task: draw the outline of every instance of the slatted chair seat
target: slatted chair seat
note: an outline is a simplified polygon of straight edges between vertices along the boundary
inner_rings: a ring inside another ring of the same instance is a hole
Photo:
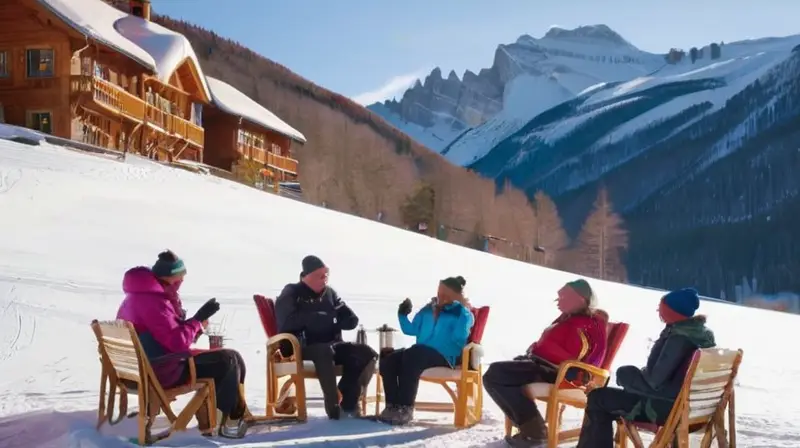
[[[665,448],[671,446],[682,448],[689,448],[689,434],[702,432],[703,436],[701,444],[701,448],[709,448],[715,438],[719,448],[735,448],[736,443],[734,385],[743,354],[742,350],[711,348],[696,351],[689,366],[682,388],[669,416],[662,426],[651,423],[632,422],[622,418],[618,420],[617,446],[621,448],[626,446],[629,437],[636,448],[645,448],[639,433],[645,431],[655,435],[651,448]],[[728,414],[728,430],[725,429],[725,414],[726,410]]]
[[[554,448],[563,443],[576,440],[580,434],[580,428],[573,428],[562,431],[562,417],[567,406],[579,409],[585,409],[587,401],[586,393],[590,388],[606,386],[610,377],[610,369],[629,329],[629,324],[609,322],[607,326],[607,346],[605,356],[599,368],[579,361],[567,361],[558,366],[557,376],[555,384],[547,383],[532,383],[525,386],[523,391],[529,399],[545,402],[547,406],[545,416],[548,432],[548,448]],[[510,419],[506,418],[505,425],[505,436],[513,435],[514,429],[513,424]],[[566,381],[569,371],[578,371],[578,381]]]
[[[119,320],[102,322],[93,320],[91,326],[98,342],[98,349],[101,365],[101,377],[98,412],[98,430],[107,422],[113,425],[125,418],[138,416],[138,444],[148,445],[168,437],[177,431],[185,431],[193,416],[199,413],[205,414],[209,424],[208,432],[216,428],[216,408],[214,384],[212,379],[197,378],[195,365],[192,356],[187,358],[189,369],[189,380],[187,384],[164,390],[158,380],[141,345],[134,328],[129,322]],[[151,429],[157,415],[163,411],[170,424],[169,428],[158,434],[152,434]],[[169,405],[177,397],[189,393],[194,393],[189,402],[177,416]],[[128,415],[128,393],[137,394],[139,411]],[[119,393],[119,405],[117,409],[117,419],[113,417],[117,393]]]

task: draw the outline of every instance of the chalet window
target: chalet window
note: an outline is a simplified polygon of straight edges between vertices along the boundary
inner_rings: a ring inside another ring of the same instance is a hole
[[[5,51],[0,51],[0,78],[5,78],[9,76],[10,70],[9,53]]]
[[[38,112],[29,112],[29,127],[35,130],[49,134],[52,134],[52,116],[51,112],[40,111]]]
[[[40,78],[53,77],[55,73],[54,64],[54,52],[50,49],[29,49],[27,52],[27,76],[30,78]]]

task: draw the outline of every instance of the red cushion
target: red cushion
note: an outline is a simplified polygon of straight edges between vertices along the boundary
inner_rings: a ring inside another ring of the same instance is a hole
[[[477,308],[471,308],[474,318],[474,322],[468,341],[470,343],[480,344],[488,318],[490,307],[488,306]]]
[[[268,338],[278,334],[277,325],[275,314],[275,305],[273,300],[260,295],[254,295],[253,299],[256,305],[263,328]]]

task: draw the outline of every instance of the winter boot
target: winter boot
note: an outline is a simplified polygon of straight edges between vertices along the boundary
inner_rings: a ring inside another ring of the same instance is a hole
[[[547,443],[547,428],[543,417],[537,413],[536,416],[519,426],[519,433],[515,435],[506,438],[507,444],[512,447],[525,448],[544,447]]]
[[[392,404],[387,404],[383,411],[382,411],[378,417],[378,420],[385,423],[390,424],[397,418],[399,410],[399,406]]]
[[[400,406],[397,412],[395,417],[392,422],[393,425],[405,425],[409,423],[413,420],[414,416],[414,410],[413,406]]]
[[[217,411],[217,415],[219,423],[218,436],[231,439],[239,439],[244,438],[249,426],[247,422],[244,418],[238,419],[232,419],[225,415],[221,411]]]

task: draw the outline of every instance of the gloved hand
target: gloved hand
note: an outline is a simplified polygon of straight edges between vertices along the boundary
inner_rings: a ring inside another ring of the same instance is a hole
[[[398,314],[407,316],[411,313],[413,306],[411,301],[408,297],[399,305],[398,310]]]
[[[220,304],[216,300],[216,298],[212,298],[202,305],[195,314],[193,318],[198,321],[202,322],[208,320],[212,316],[220,310]]]
[[[514,358],[512,359],[515,361],[530,360],[530,358],[526,355],[520,355]]]

